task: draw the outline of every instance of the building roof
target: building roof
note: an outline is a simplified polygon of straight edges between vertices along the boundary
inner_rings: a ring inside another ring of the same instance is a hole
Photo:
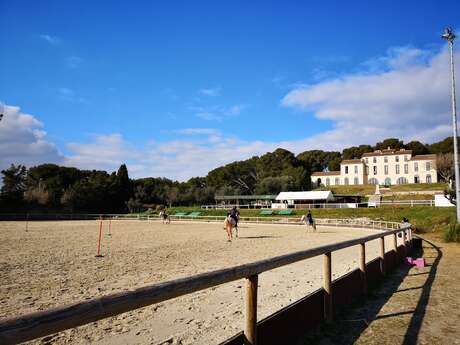
[[[386,149],[384,150],[378,150],[373,152],[365,153],[361,156],[364,157],[380,156],[393,155],[398,155],[411,154],[412,152],[413,151],[409,150],[402,149],[398,151],[397,151],[393,149]]]
[[[327,172],[315,172],[310,175],[312,176],[338,176],[340,175],[340,171],[329,171]]]
[[[277,195],[276,200],[332,200],[334,199],[333,195],[331,191],[309,191],[305,192],[304,191],[300,192],[282,192]]]
[[[351,159],[347,160],[342,160],[340,164],[356,164],[363,163],[361,159]]]
[[[413,156],[411,159],[411,161],[416,160],[435,160],[436,158],[436,154],[427,154],[425,155],[421,155]]]
[[[215,195],[215,200],[273,200],[275,199],[276,195],[219,195]]]

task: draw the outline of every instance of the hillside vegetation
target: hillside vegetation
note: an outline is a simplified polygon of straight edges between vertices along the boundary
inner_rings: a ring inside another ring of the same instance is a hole
[[[183,182],[174,181],[168,178],[158,177],[148,177],[137,179],[129,179],[127,166],[122,164],[116,173],[97,170],[84,170],[52,164],[43,164],[28,168],[21,165],[12,165],[7,169],[1,171],[3,181],[0,193],[0,212],[88,212],[92,213],[133,212],[159,208],[165,205],[200,205],[213,203],[215,195],[231,195],[276,194],[282,191],[299,191],[311,189],[311,171],[337,170],[341,160],[361,157],[363,153],[390,147],[397,149],[404,148],[412,151],[414,155],[430,153],[443,153],[452,152],[453,141],[451,137],[432,144],[426,144],[416,141],[406,143],[396,138],[386,139],[373,145],[362,145],[345,148],[342,152],[335,151],[307,150],[297,155],[282,148],[247,159],[230,163],[212,170],[202,177],[195,177]],[[332,188],[336,194],[364,195],[373,193],[373,186],[341,186]],[[406,188],[425,188],[426,184],[412,187],[395,186],[396,190],[402,191]]]

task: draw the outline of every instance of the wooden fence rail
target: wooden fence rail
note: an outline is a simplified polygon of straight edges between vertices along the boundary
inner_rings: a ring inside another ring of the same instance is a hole
[[[327,300],[328,305],[325,311],[328,320],[332,320],[332,304],[330,282],[331,253],[338,250],[359,245],[361,249],[361,268],[363,260],[365,263],[365,243],[392,235],[396,237],[398,233],[403,233],[403,245],[406,245],[406,238],[412,238],[410,235],[406,237],[406,232],[410,233],[410,227],[406,226],[392,230],[385,231],[359,238],[300,251],[234,267],[218,270],[184,278],[148,286],[125,292],[117,293],[65,306],[6,319],[0,320],[0,344],[15,344],[34,339],[79,326],[181,296],[240,279],[247,278],[246,323],[245,337],[249,344],[256,344],[257,306],[257,288],[258,274],[283,266],[321,255],[325,255],[325,290],[328,291]],[[363,282],[365,285],[365,267],[363,271]],[[400,226],[396,223],[392,223],[392,227]]]

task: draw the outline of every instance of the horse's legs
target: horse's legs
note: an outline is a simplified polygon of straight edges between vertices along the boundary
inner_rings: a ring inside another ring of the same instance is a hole
[[[232,241],[232,224],[231,226],[230,221],[227,225],[227,231],[228,237],[228,241]]]

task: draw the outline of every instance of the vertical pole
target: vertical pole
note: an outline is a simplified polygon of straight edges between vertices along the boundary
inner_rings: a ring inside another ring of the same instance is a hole
[[[360,268],[362,283],[363,294],[367,294],[367,286],[366,271],[366,267],[365,248],[365,243],[361,243],[360,246]]]
[[[395,234],[397,233],[393,234],[394,246],[395,254],[395,258],[397,264],[399,260],[398,257],[398,247],[397,238],[397,234]]]
[[[386,238],[382,237],[380,239],[380,259],[381,257],[380,264],[380,268],[382,276],[385,276],[385,239]]]
[[[454,67],[453,46],[453,41],[455,37],[452,32],[451,38],[449,41],[451,69],[452,95],[452,112],[453,134],[454,158],[455,187],[456,197],[456,204],[457,222],[460,222],[460,182],[460,178],[458,160],[457,129],[456,99],[455,82],[455,71]]]
[[[100,220],[99,233],[98,246],[97,253],[96,257],[102,257],[101,252],[101,245],[102,229],[102,216],[100,216]]]
[[[28,225],[29,217],[29,213],[27,213],[26,216],[26,227],[25,231],[28,232]]]
[[[404,253],[404,257],[408,256],[407,255],[407,249],[406,234],[406,230],[404,230],[403,233],[403,243]]]
[[[323,266],[324,282],[324,318],[326,322],[332,322],[333,318],[332,290],[332,284],[331,261],[331,252],[329,252],[324,254]]]
[[[111,236],[111,218],[109,218],[109,234],[107,235]]]
[[[258,275],[254,275],[247,278],[246,287],[246,318],[245,343],[249,345],[257,345],[257,297],[258,279]]]

